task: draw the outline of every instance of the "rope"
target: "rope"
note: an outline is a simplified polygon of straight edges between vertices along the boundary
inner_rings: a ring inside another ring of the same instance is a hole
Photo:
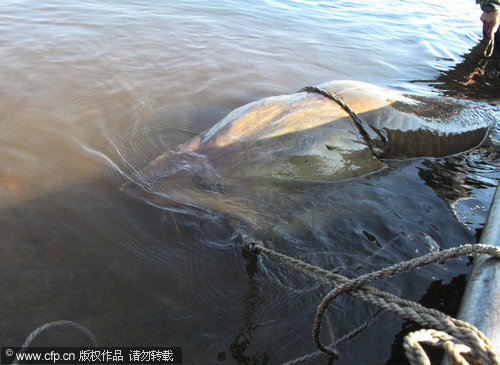
[[[377,147],[373,141],[370,137],[363,123],[355,111],[348,105],[338,96],[333,93],[321,88],[313,86],[308,86],[303,88],[298,92],[305,92],[316,93],[322,95],[327,98],[335,102],[344,109],[345,112],[351,117],[363,138],[372,152],[377,158],[383,154],[383,150]],[[383,143],[387,143],[387,138],[382,134],[380,132],[376,131],[378,135],[381,139]]]
[[[500,248],[492,246],[480,245],[466,245],[435,253],[433,253],[391,266],[387,268],[370,273],[349,281],[332,290],[325,298],[318,308],[315,321],[314,332],[315,343],[321,348],[325,348],[318,339],[322,316],[331,302],[342,294],[350,293],[362,300],[416,322],[425,327],[432,327],[447,332],[473,347],[481,350],[479,353],[486,363],[500,364],[500,357],[494,351],[488,339],[478,330],[465,322],[450,317],[436,310],[432,310],[413,302],[398,299],[393,302],[375,296],[371,292],[357,294],[355,290],[362,290],[366,284],[372,281],[387,278],[396,274],[401,273],[435,262],[440,262],[465,255],[489,254],[500,258]]]
[[[484,57],[488,58],[492,56],[494,51],[494,44],[495,46],[494,40],[494,36],[489,39],[489,40],[484,51]]]
[[[283,363],[280,365],[293,365],[302,364],[310,361],[320,356],[326,356],[323,352],[318,350],[310,354],[305,355],[301,357]]]
[[[374,313],[371,317],[362,324],[345,335],[341,338],[332,342],[329,348],[334,348],[341,343],[345,342],[357,336],[363,331],[382,314],[383,310],[380,309]],[[298,358],[293,360],[291,360],[281,364],[282,365],[292,365],[301,364],[309,361],[321,355],[325,355],[325,353],[319,350],[312,353]],[[337,355],[338,357],[338,352],[335,348]]]
[[[56,327],[67,327],[74,328],[83,333],[89,340],[94,348],[98,344],[95,337],[88,329],[81,325],[75,322],[67,320],[58,320],[60,321],[49,322],[37,328],[30,333],[23,344],[21,348],[18,352],[18,354],[22,354],[31,344],[34,339],[44,331],[51,328]],[[18,365],[18,361],[16,359],[11,365]]]
[[[461,246],[436,253],[432,253],[401,263],[352,279],[343,276],[279,253],[264,246],[262,242],[253,240],[247,236],[242,235],[244,247],[254,253],[262,253],[318,281],[331,286],[334,288],[322,301],[317,310],[313,327],[313,339],[319,350],[333,357],[338,359],[338,351],[334,348],[325,346],[320,339],[320,332],[323,315],[332,301],[342,294],[350,294],[359,299],[385,310],[411,320],[427,328],[432,328],[446,333],[464,345],[469,347],[471,355],[476,358],[481,358],[484,364],[500,364],[500,355],[496,353],[490,341],[475,327],[465,322],[451,317],[437,310],[427,308],[417,303],[403,299],[368,285],[371,281],[383,279],[435,262],[442,262],[448,259],[468,255],[486,254],[500,258],[500,248],[481,244]]]
[[[434,346],[442,347],[448,358],[448,363],[452,365],[467,365],[470,363],[465,359],[464,354],[470,354],[471,350],[469,347],[462,344],[457,344],[458,340],[452,336],[444,332],[434,330],[425,329],[413,332],[405,336],[403,347],[407,358],[412,365],[431,365],[428,358],[420,343],[425,343]]]

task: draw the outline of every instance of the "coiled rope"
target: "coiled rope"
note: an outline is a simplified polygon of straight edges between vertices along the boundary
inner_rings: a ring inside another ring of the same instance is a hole
[[[246,235],[242,234],[243,247],[255,254],[262,253],[275,260],[318,281],[328,285],[334,288],[323,300],[318,307],[313,326],[313,340],[319,350],[337,359],[339,354],[337,349],[325,346],[321,341],[320,336],[321,322],[326,310],[333,300],[343,294],[349,294],[365,302],[413,321],[425,328],[433,328],[434,337],[426,333],[425,341],[432,337],[431,342],[444,341],[444,347],[450,359],[461,359],[456,364],[469,364],[462,354],[464,353],[478,363],[496,365],[500,364],[500,355],[496,353],[491,343],[482,332],[475,327],[463,321],[451,317],[437,310],[428,308],[414,302],[406,300],[368,285],[371,281],[383,279],[435,262],[442,262],[449,259],[467,255],[487,254],[500,259],[500,248],[483,244],[465,245],[429,254],[351,279],[285,255],[265,247],[262,241],[257,241]],[[422,348],[414,344],[422,341],[422,337],[415,334],[405,340],[405,353],[411,363],[421,365],[430,363]]]

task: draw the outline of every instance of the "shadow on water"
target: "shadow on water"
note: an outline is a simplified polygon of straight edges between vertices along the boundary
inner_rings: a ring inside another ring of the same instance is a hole
[[[257,261],[255,256],[244,250],[242,253],[247,262],[246,265],[246,270],[248,277],[248,286],[249,290],[246,299],[246,303],[242,319],[242,327],[229,347],[232,357],[239,364],[266,364],[270,358],[265,354],[257,353],[252,354],[247,354],[247,348],[250,344],[253,333],[258,326],[255,322],[255,315],[259,309],[259,305],[263,300],[260,296],[258,284],[254,277],[257,273]],[[227,354],[223,351],[216,356],[219,361],[224,361]]]
[[[464,60],[449,70],[443,71],[436,81],[434,85],[437,89],[443,90],[446,95],[461,98],[498,102],[500,98],[500,31],[495,34],[495,48],[493,54],[489,59],[484,56],[486,44],[486,40],[484,40],[472,48],[469,53],[463,55]]]
[[[451,206],[458,200],[472,196],[475,190],[478,190],[496,187],[496,180],[487,178],[487,173],[493,164],[500,159],[500,150],[490,147],[478,147],[476,150],[458,155],[440,159],[428,159],[423,161],[419,171],[419,177],[429,186],[435,190],[438,195]],[[477,175],[481,172],[486,174],[482,179]]]

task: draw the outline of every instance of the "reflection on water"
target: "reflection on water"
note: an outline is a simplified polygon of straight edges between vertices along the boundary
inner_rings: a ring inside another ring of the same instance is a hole
[[[4,1],[0,10],[0,237],[0,346],[21,345],[30,331],[44,323],[61,319],[73,320],[92,330],[102,346],[160,345],[182,346],[185,364],[209,363],[274,364],[316,351],[310,339],[311,322],[317,304],[327,289],[299,277],[263,257],[254,258],[243,253],[231,230],[218,220],[176,215],[130,200],[117,190],[127,176],[153,158],[205,130],[238,106],[268,96],[294,92],[302,87],[336,79],[356,79],[389,88],[426,95],[439,93],[431,87],[436,81],[414,83],[409,80],[433,80],[449,73],[449,79],[462,80],[452,74],[480,37],[479,8],[471,1],[335,1],[249,1],[243,6],[235,1],[146,2],[141,1],[25,1]],[[269,226],[259,232],[272,248],[329,268],[340,267],[346,275],[355,275],[422,253],[474,241],[485,220],[494,185],[500,178],[497,149],[493,147],[446,159],[421,159],[391,162],[389,169],[348,181],[318,184],[290,184],[270,201],[277,203],[264,215]],[[384,363],[391,355],[391,345],[401,329],[401,321],[386,314],[359,337],[341,346],[341,364],[368,363],[363,354],[372,353],[371,363]],[[379,286],[418,301],[432,280],[447,282],[468,270],[467,262],[459,260],[386,281]],[[346,333],[372,313],[374,309],[342,297],[330,311],[336,335]],[[85,338],[71,330],[47,330],[32,345],[86,345]],[[497,105],[497,94],[474,90],[470,83],[455,93]],[[254,194],[273,193],[274,186],[257,187]],[[458,88],[439,79],[451,94]]]
[[[500,156],[498,150],[486,147],[481,147],[467,153],[437,160],[423,160],[419,175],[435,192],[449,204],[454,203],[457,199],[469,197],[474,195],[475,190],[478,190],[496,187],[496,181],[493,176],[487,176],[495,173],[494,165]]]
[[[495,49],[491,58],[484,57],[484,52],[486,45],[485,40],[472,48],[468,53],[464,55],[464,60],[449,70],[444,71],[437,79],[438,82],[437,87],[444,90],[446,94],[457,97],[464,98],[491,100],[498,100],[500,96],[500,33],[497,32],[495,39]]]

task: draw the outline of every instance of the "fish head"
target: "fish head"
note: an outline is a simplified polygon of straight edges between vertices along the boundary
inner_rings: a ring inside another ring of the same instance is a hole
[[[159,156],[143,168],[133,173],[127,182],[122,185],[120,190],[135,199],[166,210],[199,216],[209,215],[218,212],[221,208],[221,199],[226,185],[223,178],[213,169],[206,157],[193,151],[180,149],[175,151],[169,151]]]

